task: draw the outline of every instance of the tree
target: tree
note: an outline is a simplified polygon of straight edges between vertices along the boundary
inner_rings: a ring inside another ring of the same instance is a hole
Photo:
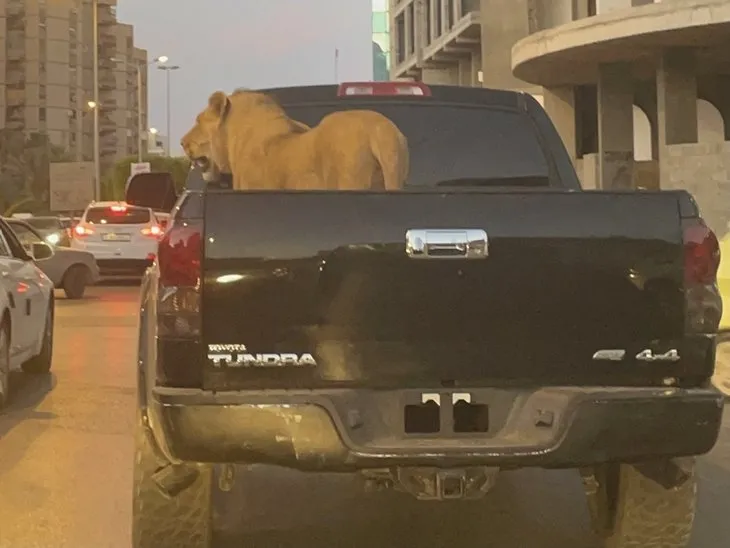
[[[104,200],[124,200],[126,182],[131,172],[131,164],[137,162],[137,157],[127,157],[117,162],[102,178],[102,195]],[[150,156],[142,159],[145,162],[150,162],[152,172],[167,172],[171,174],[179,191],[183,188],[190,166],[190,161],[184,157]]]
[[[372,42],[373,48],[373,70],[374,72],[373,81],[387,81],[390,79],[386,56],[379,44],[374,41]]]
[[[49,191],[50,179],[49,166],[51,161],[62,161],[69,157],[65,150],[50,143],[47,134],[34,132],[27,134],[20,130],[0,129],[0,178],[2,182],[0,189],[0,211],[5,211],[12,205],[23,204],[23,209],[29,212],[45,212],[49,206]]]

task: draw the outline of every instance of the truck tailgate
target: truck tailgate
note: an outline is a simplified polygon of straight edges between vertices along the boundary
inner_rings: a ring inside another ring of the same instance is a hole
[[[496,191],[373,193],[335,192],[222,192],[206,193],[202,274],[202,339],[207,352],[203,384],[205,389],[276,388],[346,386],[378,387],[499,385],[512,384],[632,384],[691,372],[694,357],[682,347],[684,328],[683,252],[677,193],[542,192]],[[646,349],[680,349],[681,360],[650,363],[634,359],[636,354]],[[470,234],[479,239],[481,230],[487,235],[486,247],[472,241],[470,258],[463,255],[465,247],[449,245]],[[413,230],[430,231],[411,233],[416,256],[407,254],[406,233]],[[625,350],[626,359],[610,359],[614,350]],[[431,255],[423,254],[424,233]]]

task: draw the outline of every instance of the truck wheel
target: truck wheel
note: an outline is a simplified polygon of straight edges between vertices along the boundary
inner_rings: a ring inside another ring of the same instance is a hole
[[[72,299],[81,299],[85,292],[86,287],[90,278],[90,271],[86,266],[80,265],[74,265],[65,273],[62,285],[67,298]]]
[[[697,497],[697,483],[694,458],[674,459],[673,475],[667,472],[666,463],[654,462],[639,465],[623,464],[608,464],[597,467],[583,474],[587,490],[589,506],[595,529],[601,539],[603,548],[687,548],[691,534]],[[661,483],[657,482],[659,478],[667,479]]]
[[[133,548],[210,548],[212,544],[211,517],[211,467],[200,467],[200,473],[192,484],[173,498],[163,494],[152,475],[165,465],[157,456],[139,412],[135,435],[135,457],[133,479],[132,544]]]

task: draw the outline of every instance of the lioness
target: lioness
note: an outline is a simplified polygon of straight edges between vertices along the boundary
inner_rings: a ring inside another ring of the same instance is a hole
[[[311,128],[288,117],[274,99],[262,93],[239,90],[229,96],[219,90],[210,96],[207,108],[198,115],[194,125],[181,141],[182,148],[192,161],[201,167],[207,180],[214,180],[221,173],[232,173],[234,189],[336,189],[355,190],[381,187],[390,190],[400,189],[408,176],[409,156],[406,138],[388,118],[374,111],[360,110],[336,112],[324,117],[316,127]]]

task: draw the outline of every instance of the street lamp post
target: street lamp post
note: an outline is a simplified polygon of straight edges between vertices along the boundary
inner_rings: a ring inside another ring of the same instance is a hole
[[[143,121],[142,107],[143,103],[143,86],[142,69],[154,64],[165,63],[169,60],[167,56],[160,56],[145,64],[143,63],[137,63],[136,69],[137,71],[137,100],[138,106],[137,110],[138,118],[138,161],[140,164],[143,160],[143,142],[142,135],[144,126]]]
[[[140,164],[143,160],[143,133],[146,133],[143,121],[143,70],[151,65],[161,63],[165,63],[169,60],[167,56],[160,56],[155,58],[151,61],[146,63],[142,62],[132,63],[123,59],[113,59],[119,62],[123,63],[130,67],[134,67],[136,71],[137,101],[137,160]]]
[[[101,184],[100,180],[101,176],[100,139],[100,121],[99,88],[99,32],[98,9],[98,0],[93,0],[92,6],[93,46],[93,123],[94,127],[93,132],[94,178],[94,200],[98,202],[101,198]]]
[[[164,70],[166,74],[166,115],[167,119],[166,122],[167,140],[166,153],[168,157],[171,156],[171,114],[170,81],[170,71],[179,70],[181,67],[177,65],[162,65],[157,67],[160,70]]]

